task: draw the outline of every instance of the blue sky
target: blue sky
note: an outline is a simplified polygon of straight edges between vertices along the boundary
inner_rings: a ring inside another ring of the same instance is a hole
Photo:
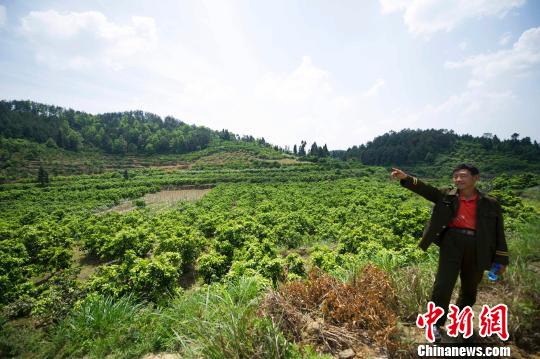
[[[478,136],[488,132],[506,139],[514,132],[540,140],[540,2],[520,0],[465,0],[293,1],[289,0],[261,1],[0,1],[0,99],[27,99],[95,113],[141,109],[164,116],[171,115],[188,123],[262,137],[274,144],[291,146],[301,140],[328,144],[330,149],[343,149],[366,142],[388,131],[406,128],[445,128]]]

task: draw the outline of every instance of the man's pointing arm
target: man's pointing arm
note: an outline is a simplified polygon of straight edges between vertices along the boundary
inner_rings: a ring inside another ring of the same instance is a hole
[[[391,177],[399,179],[402,186],[420,195],[430,201],[435,202],[440,201],[442,194],[440,190],[434,187],[419,180],[415,177],[411,176],[407,174],[401,170],[396,168],[392,168]]]

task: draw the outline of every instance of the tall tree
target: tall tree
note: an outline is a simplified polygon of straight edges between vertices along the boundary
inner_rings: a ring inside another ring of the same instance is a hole
[[[309,153],[309,155],[316,157],[319,157],[319,149],[316,142],[314,142],[311,146]]]
[[[306,154],[305,147],[307,144],[307,142],[303,140],[302,139],[298,153],[299,156],[305,156]]]
[[[324,157],[328,157],[329,155],[330,154],[326,144],[324,144],[322,151],[323,158]]]
[[[46,186],[49,182],[48,172],[44,169],[42,165],[40,165],[38,172],[37,182],[38,182],[40,186]]]

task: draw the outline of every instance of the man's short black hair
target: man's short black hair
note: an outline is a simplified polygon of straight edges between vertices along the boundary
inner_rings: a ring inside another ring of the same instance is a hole
[[[468,170],[473,176],[479,174],[479,172],[478,168],[472,165],[463,163],[455,167],[452,173],[454,173],[460,170],[464,170],[462,169]]]

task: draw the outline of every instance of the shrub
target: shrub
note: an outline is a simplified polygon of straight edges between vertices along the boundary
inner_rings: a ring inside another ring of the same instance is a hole
[[[237,278],[245,275],[260,274],[266,278],[273,280],[275,282],[284,278],[284,263],[282,259],[278,257],[277,252],[273,244],[267,239],[260,241],[256,238],[252,238],[246,242],[244,247],[239,250],[235,253],[234,260],[231,266],[229,273],[227,274],[228,278]]]
[[[143,208],[146,207],[146,203],[145,201],[141,199],[138,199],[133,201],[133,205],[139,208]]]
[[[197,272],[203,279],[207,283],[219,280],[220,278],[226,274],[229,269],[230,262],[226,256],[221,254],[214,251],[201,255],[198,259],[197,264]]]
[[[205,243],[205,239],[200,232],[197,231],[185,226],[176,226],[175,231],[167,230],[162,233],[155,249],[155,254],[166,252],[175,252],[180,254],[184,265],[192,264],[198,256],[201,249]]]
[[[0,263],[2,264],[0,267],[0,304],[8,303],[15,299],[19,294],[19,286],[26,281],[26,277],[24,267],[30,260],[25,247],[21,242],[15,239],[9,239],[7,240],[0,240]]]
[[[114,259],[121,258],[128,250],[132,250],[139,256],[144,256],[149,252],[152,247],[152,245],[156,240],[155,234],[144,228],[133,228],[128,226],[119,230],[117,233],[107,238],[105,238],[101,246],[96,249],[100,257],[108,259]]]
[[[311,260],[314,266],[318,267],[324,271],[330,271],[334,269],[340,265],[340,259],[338,253],[337,253],[326,246],[315,246],[312,251],[310,255]]]
[[[305,274],[305,265],[304,261],[301,256],[297,253],[290,253],[285,259],[286,264],[288,271],[288,273],[293,273],[299,276],[304,276]]]
[[[87,289],[91,291],[96,291],[110,296],[119,297],[129,293],[133,293],[142,298],[155,301],[161,298],[167,293],[173,293],[178,287],[178,280],[182,272],[182,261],[181,256],[177,253],[166,252],[156,255],[150,258],[138,258],[133,251],[128,251],[125,256],[124,261],[120,264],[113,264],[101,267],[96,275],[89,281]]]
[[[348,252],[353,253],[358,253],[362,247],[369,243],[376,243],[382,247],[389,248],[395,248],[399,243],[399,238],[389,229],[375,223],[372,223],[366,220],[361,220],[355,227],[339,239],[340,245],[340,252],[344,253]]]

